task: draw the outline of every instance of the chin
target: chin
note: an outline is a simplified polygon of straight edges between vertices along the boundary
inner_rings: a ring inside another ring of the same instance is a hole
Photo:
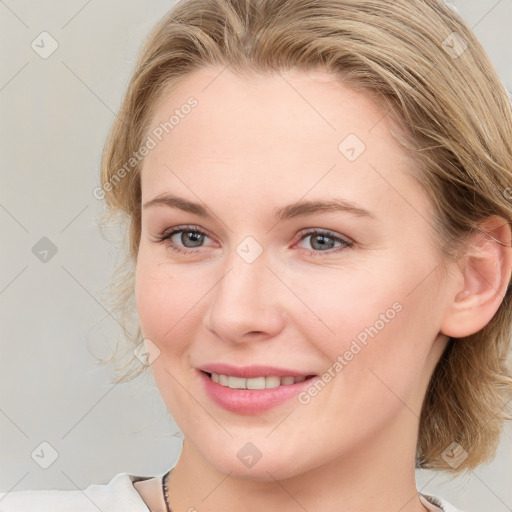
[[[231,478],[242,480],[251,481],[269,482],[291,478],[304,471],[304,468],[298,466],[291,461],[297,457],[289,459],[279,452],[279,455],[267,456],[261,453],[259,459],[255,449],[251,455],[251,448],[245,445],[245,451],[241,450],[227,451],[220,454],[213,453],[210,449],[205,457],[209,464],[222,474],[229,474]]]

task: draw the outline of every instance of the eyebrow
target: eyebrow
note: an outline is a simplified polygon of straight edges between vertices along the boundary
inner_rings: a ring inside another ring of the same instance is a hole
[[[375,214],[361,207],[354,203],[341,198],[331,198],[327,200],[305,201],[300,201],[294,204],[279,208],[274,209],[274,221],[277,223],[292,218],[324,212],[338,211],[352,214],[359,217],[376,218]],[[203,217],[210,217],[207,208],[198,203],[193,202],[170,194],[162,194],[143,204],[144,209],[155,206],[160,205],[176,208]]]

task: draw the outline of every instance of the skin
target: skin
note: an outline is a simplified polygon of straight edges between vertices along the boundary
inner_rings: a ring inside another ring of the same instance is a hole
[[[425,511],[415,490],[414,467],[419,417],[429,379],[453,329],[461,329],[458,314],[473,296],[464,294],[468,276],[460,262],[445,261],[433,239],[432,211],[425,193],[411,176],[412,163],[391,136],[387,117],[365,96],[335,81],[333,76],[319,69],[243,78],[220,68],[203,68],[188,76],[156,106],[150,126],[155,128],[193,95],[199,103],[145,158],[141,175],[142,205],[166,192],[204,205],[212,216],[207,218],[162,204],[142,208],[142,231],[136,271],[136,299],[143,335],[161,351],[150,367],[165,404],[185,436],[183,451],[168,483],[173,510],[228,511],[297,510],[408,512]],[[195,369],[207,363],[222,362],[236,365],[269,364],[320,375],[348,350],[355,337],[398,302],[402,308],[310,402],[304,405],[294,399],[259,415],[242,415],[227,411],[214,404],[204,391]],[[372,213],[371,217],[344,211],[322,211],[274,223],[273,210],[303,200],[323,200],[340,197]],[[188,224],[207,234],[201,247],[179,232],[171,240],[188,253],[176,252],[158,238],[166,229]],[[158,481],[154,479],[134,484],[152,511],[165,510]],[[349,161],[337,148],[348,134],[356,134],[367,148],[355,161]],[[247,236],[252,236],[264,251],[253,263],[246,263],[235,250]],[[354,241],[350,247],[329,239],[327,249],[318,246],[319,236],[300,237],[313,227]],[[261,458],[251,469],[240,462],[236,453],[249,441],[261,452]],[[500,302],[494,297],[485,313],[468,330],[478,330],[491,318]],[[501,279],[511,275],[508,253]],[[475,322],[475,311],[466,317]]]

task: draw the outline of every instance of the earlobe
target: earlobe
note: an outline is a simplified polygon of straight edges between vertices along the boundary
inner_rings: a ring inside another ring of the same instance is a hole
[[[503,218],[495,216],[485,220],[468,240],[466,252],[460,262],[460,271],[463,277],[463,284],[456,290],[453,300],[445,314],[441,328],[441,332],[449,337],[459,338],[471,335],[477,332],[487,325],[496,313],[503,300],[511,280],[512,264],[511,227]]]

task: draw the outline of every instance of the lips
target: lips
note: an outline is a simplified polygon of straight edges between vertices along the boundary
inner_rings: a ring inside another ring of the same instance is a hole
[[[264,377],[283,377],[292,376],[296,378],[301,377],[307,377],[315,374],[312,372],[306,372],[287,368],[261,365],[255,365],[240,367],[222,363],[215,363],[202,366],[198,369],[206,373],[230,376],[249,379],[251,378]]]
[[[268,366],[255,366],[237,367],[221,363],[202,366],[197,372],[207,394],[214,403],[226,410],[240,414],[259,414],[285,403],[294,397],[313,382],[316,375],[291,369]]]

